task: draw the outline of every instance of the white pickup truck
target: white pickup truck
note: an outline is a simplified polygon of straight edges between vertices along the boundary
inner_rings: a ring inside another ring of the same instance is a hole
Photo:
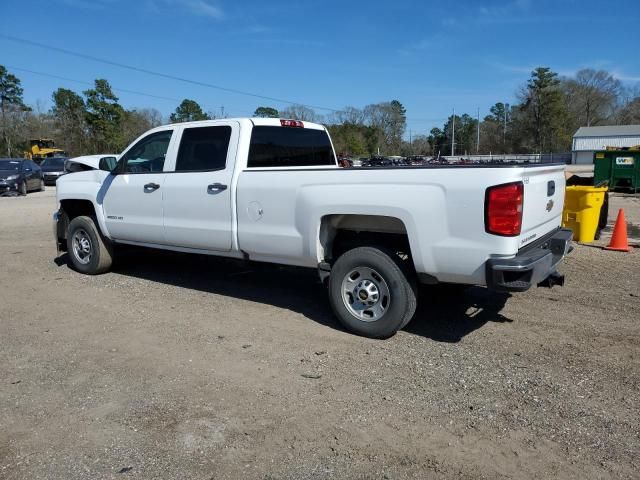
[[[59,250],[67,251],[72,267],[85,274],[100,274],[110,269],[116,243],[315,268],[328,288],[331,307],[344,326],[355,333],[376,338],[389,337],[411,320],[417,305],[417,284],[449,283],[483,285],[499,290],[522,291],[540,283],[563,283],[555,267],[571,249],[571,231],[560,228],[565,182],[563,165],[444,165],[384,168],[339,168],[328,132],[322,125],[291,120],[244,118],[174,124],[155,128],[134,141],[119,157],[105,157],[97,169],[68,174],[57,181],[58,210],[54,215],[54,235]]]

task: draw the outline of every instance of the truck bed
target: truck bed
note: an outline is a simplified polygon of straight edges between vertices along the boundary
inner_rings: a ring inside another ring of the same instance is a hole
[[[507,258],[516,255],[520,248],[558,228],[561,222],[565,179],[563,164],[508,164],[504,165],[443,165],[345,168],[247,169],[240,172],[237,185],[237,219],[238,247],[253,259],[313,267],[322,258],[324,246],[317,239],[323,220],[347,213],[397,218],[409,239],[416,271],[434,276],[438,281],[485,284],[484,266],[489,257]],[[520,236],[504,237],[485,232],[485,192],[488,187],[520,181],[524,184],[523,226]],[[555,184],[554,192],[550,197],[547,192],[549,181]],[[249,212],[262,211],[258,219]]]

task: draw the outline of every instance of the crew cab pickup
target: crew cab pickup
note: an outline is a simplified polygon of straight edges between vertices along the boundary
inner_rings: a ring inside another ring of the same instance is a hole
[[[100,169],[76,172],[61,177],[57,184],[58,211],[54,215],[54,235],[59,250],[67,251],[72,268],[89,275],[109,271],[117,243],[313,268],[317,269],[329,292],[329,299],[336,316],[348,330],[377,339],[390,336],[410,322],[417,305],[417,284],[448,283],[482,285],[498,290],[523,291],[540,283],[562,283],[555,267],[571,249],[571,231],[560,229],[565,184],[564,165],[439,165],[399,167],[339,168],[328,131],[319,124],[283,119],[243,118],[173,124],[152,129],[133,142],[120,156],[100,163]]]

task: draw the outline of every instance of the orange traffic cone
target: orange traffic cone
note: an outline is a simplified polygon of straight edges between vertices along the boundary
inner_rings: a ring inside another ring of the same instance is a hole
[[[624,213],[624,209],[620,208],[618,214],[611,239],[609,245],[605,249],[609,250],[618,251],[622,251],[629,252],[630,250],[628,243],[627,230],[627,226]]]

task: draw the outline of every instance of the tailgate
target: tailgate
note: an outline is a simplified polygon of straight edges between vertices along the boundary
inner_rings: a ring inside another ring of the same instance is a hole
[[[538,239],[551,232],[561,225],[565,188],[565,165],[551,165],[549,166],[533,166],[525,169],[523,174],[524,192],[522,227],[519,243],[521,247]]]

